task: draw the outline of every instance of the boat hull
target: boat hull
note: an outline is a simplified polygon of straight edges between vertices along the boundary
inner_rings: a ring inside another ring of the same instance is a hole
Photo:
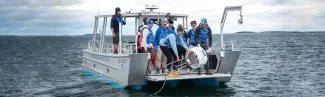
[[[107,78],[123,86],[140,85],[145,85],[146,74],[148,61],[148,54],[144,53],[132,54],[118,54],[120,55],[113,54],[109,54],[95,53],[88,50],[84,50],[83,55],[83,66],[87,69],[98,74]],[[132,63],[131,65],[129,64]]]

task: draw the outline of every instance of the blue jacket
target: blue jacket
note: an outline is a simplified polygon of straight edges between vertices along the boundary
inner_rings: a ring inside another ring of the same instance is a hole
[[[154,44],[154,51],[157,51],[157,48],[159,44],[159,41],[165,37],[166,37],[166,34],[167,36],[169,29],[168,31],[168,27],[167,27],[164,29],[161,25],[157,30],[155,35]]]
[[[176,41],[180,41],[181,45],[187,50],[188,50],[188,48],[186,44],[181,40],[183,40],[182,37],[178,36],[175,32],[176,31],[170,31],[168,35],[164,38],[160,40],[159,44],[162,46],[167,46],[172,48],[174,52],[175,55],[178,56],[177,46],[176,45]]]
[[[211,47],[212,43],[212,32],[209,26],[208,25],[204,28],[201,27],[201,23],[197,28],[195,32],[195,40],[196,44],[202,44],[200,45],[205,44],[206,44],[207,41],[209,41],[209,42],[208,46]]]
[[[184,30],[182,37],[181,35],[183,42],[184,40],[185,44],[187,44],[187,40],[186,35],[187,34]],[[182,46],[180,41],[177,41],[177,46]],[[188,44],[187,46],[189,46]]]
[[[117,34],[119,33],[119,23],[123,23],[121,24],[124,25],[126,24],[125,21],[124,22],[121,16],[117,16],[113,15],[111,19],[111,25],[110,23],[111,29],[112,27],[114,29],[114,33]]]
[[[196,46],[195,39],[195,33],[194,29],[190,29],[188,34],[190,42],[190,45]]]

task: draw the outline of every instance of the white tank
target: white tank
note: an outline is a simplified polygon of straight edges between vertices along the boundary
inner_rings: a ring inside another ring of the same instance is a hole
[[[206,51],[201,47],[195,47],[190,49],[191,51],[191,52],[187,54],[187,62],[190,67],[194,68],[198,68],[205,65],[206,64],[208,59]]]

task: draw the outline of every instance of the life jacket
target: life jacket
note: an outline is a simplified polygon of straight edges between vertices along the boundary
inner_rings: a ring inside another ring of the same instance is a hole
[[[148,27],[143,27],[142,32],[144,29],[148,29],[150,33],[149,33],[149,35],[147,35],[147,37],[146,37],[146,42],[147,44],[153,43],[154,42],[154,36],[152,30],[149,28]],[[143,35],[142,35],[143,36]],[[142,37],[143,38],[143,37]]]
[[[201,35],[199,35],[201,43],[206,43],[208,38],[208,33],[209,31],[207,26],[206,29],[204,29],[200,27],[199,26],[200,34]]]
[[[189,31],[190,37],[190,44],[192,45],[196,45],[195,40],[195,31],[196,30],[192,29]]]
[[[142,36],[141,32],[137,32],[137,36],[138,34],[137,39],[137,48],[138,50],[142,50],[141,44],[142,42]]]
[[[171,48],[170,40],[168,38],[164,43],[164,45],[169,46],[167,47]],[[166,35],[171,34],[175,35],[176,38],[174,39],[178,40],[178,35],[174,32],[176,31],[171,31]]]

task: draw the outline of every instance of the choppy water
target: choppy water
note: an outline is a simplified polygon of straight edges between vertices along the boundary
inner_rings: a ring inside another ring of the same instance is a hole
[[[163,96],[255,96],[303,96],[308,97],[325,96],[325,33],[264,33],[258,34],[230,34],[225,36],[225,40],[230,40],[234,41],[236,49],[243,50],[231,81],[223,85],[216,87],[181,87],[173,89],[165,89],[158,95]],[[134,90],[120,89],[113,88],[107,83],[95,76],[92,76],[82,71],[82,49],[86,48],[87,42],[91,36],[0,36],[0,96],[107,96],[114,97],[137,96],[149,96],[161,87],[153,88],[145,88],[139,91]],[[215,42],[219,42],[219,36],[215,36]],[[127,37],[128,41],[134,39],[133,37]]]

